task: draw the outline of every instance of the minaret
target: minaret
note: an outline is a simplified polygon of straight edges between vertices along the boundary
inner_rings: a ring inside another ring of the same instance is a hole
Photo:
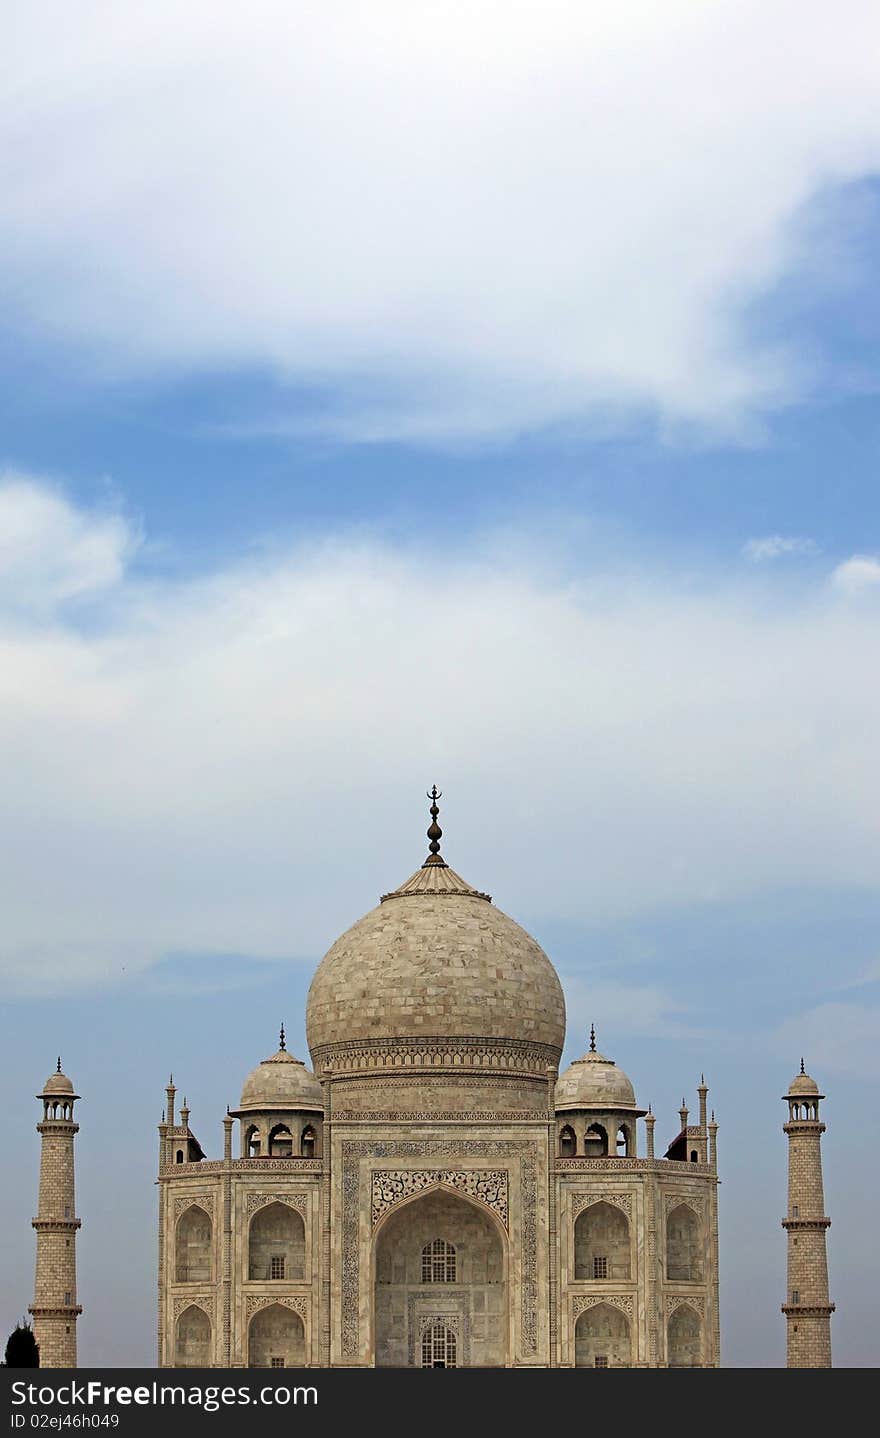
[[[823,1098],[815,1081],[805,1072],[802,1058],[800,1072],[792,1081],[783,1100],[789,1105],[789,1121],[783,1126],[789,1142],[788,1214],[782,1223],[788,1234],[788,1291],[782,1309],[787,1321],[787,1368],[831,1368],[830,1314],[835,1310],[829,1298],[825,1232],[831,1221],[825,1216],[820,1144],[825,1125],[819,1119],[819,1103]]]
[[[62,1073],[60,1056],[56,1072],[51,1074],[37,1098],[43,1101],[43,1120],[37,1126],[42,1142],[38,1208],[38,1216],[32,1220],[37,1236],[37,1246],[34,1301],[29,1310],[34,1320],[34,1334],[39,1347],[39,1363],[42,1368],[72,1369],[77,1367],[76,1322],[82,1308],[77,1304],[75,1240],[81,1221],[75,1217],[74,1138],[80,1127],[73,1119],[74,1103],[78,1097],[70,1080]]]

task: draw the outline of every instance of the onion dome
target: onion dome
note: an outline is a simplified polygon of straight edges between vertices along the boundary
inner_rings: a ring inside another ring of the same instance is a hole
[[[323,1109],[323,1097],[320,1083],[301,1061],[287,1051],[282,1025],[279,1051],[258,1065],[248,1076],[243,1086],[238,1113],[274,1110],[286,1111]]]
[[[591,1027],[590,1050],[570,1065],[557,1080],[555,1103],[556,1110],[630,1111],[640,1114],[644,1111],[637,1109],[633,1086],[626,1074],[610,1059],[597,1052],[595,1045],[595,1030]]]
[[[551,962],[534,938],[493,904],[490,896],[474,888],[441,859],[436,786],[432,791],[429,855],[422,867],[342,935],[323,958],[312,981],[307,1005],[307,1037],[315,1068],[335,1054],[369,1046],[379,1055],[384,1041],[427,1047],[448,1048],[447,1040],[465,1040],[505,1051],[504,1068],[514,1065],[513,1048],[529,1045],[534,1066],[557,1065],[564,1038],[565,1011],[561,985]],[[544,1049],[536,1058],[535,1045]]]

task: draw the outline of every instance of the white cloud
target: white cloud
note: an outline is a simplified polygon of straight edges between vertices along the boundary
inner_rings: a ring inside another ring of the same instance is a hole
[[[813,539],[799,536],[783,536],[778,534],[748,540],[742,550],[744,557],[754,563],[760,563],[786,556],[813,556],[819,553],[819,547]]]
[[[0,604],[7,608],[46,610],[62,602],[99,593],[117,584],[138,541],[135,531],[121,515],[111,512],[84,512],[75,508],[62,494],[27,476],[8,471],[0,473]]]
[[[594,407],[649,406],[667,420],[729,427],[795,393],[804,380],[799,357],[748,337],[743,317],[754,296],[788,272],[805,239],[796,218],[819,191],[866,175],[880,162],[876,67],[880,12],[871,0],[782,0],[770,7],[755,0],[529,4],[329,0],[315,7],[256,0],[244,10],[231,0],[160,0],[115,11],[100,0],[15,5],[4,38],[7,74],[0,105],[5,154],[0,253],[23,322],[78,340],[114,378],[126,367],[255,364],[293,382],[331,386],[336,396],[319,422],[355,435],[485,433],[568,420]]]
[[[849,595],[855,595],[875,590],[880,584],[880,558],[866,555],[855,555],[835,568],[831,576],[832,582],[837,589]]]
[[[3,929],[0,962],[7,986],[43,991],[86,977],[123,978],[166,954],[240,954],[269,959],[317,956],[333,937],[421,861],[426,787],[435,780],[442,786],[446,851],[457,867],[527,923],[599,921],[798,886],[876,886],[880,863],[880,822],[874,791],[880,689],[870,611],[835,603],[827,588],[774,609],[731,587],[676,590],[667,577],[596,572],[581,581],[523,549],[445,563],[420,553],[342,542],[263,555],[198,581],[149,583],[130,575],[107,592],[99,623],[75,629],[64,613],[0,611],[0,745],[5,771],[0,827]],[[51,529],[62,557],[68,544],[64,525]],[[660,1011],[646,992],[643,1022]],[[62,562],[48,553],[42,562],[51,575]]]
[[[880,1077],[880,1007],[861,1004],[834,1002],[821,1005],[785,1021],[774,1034],[772,1042],[775,1051],[788,1056],[793,1073],[797,1071],[800,1056],[805,1055],[807,1070],[823,1085],[828,1075],[875,1080]]]

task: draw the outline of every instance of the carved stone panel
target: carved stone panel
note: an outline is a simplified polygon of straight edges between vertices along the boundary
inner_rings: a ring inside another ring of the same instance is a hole
[[[265,1293],[267,1294],[251,1294],[247,1296],[245,1314],[247,1323],[256,1312],[266,1307],[277,1305],[288,1308],[294,1311],[305,1320],[309,1314],[310,1300],[307,1295],[287,1295]]]
[[[275,1202],[283,1204],[295,1209],[304,1216],[307,1214],[309,1206],[309,1195],[297,1193],[248,1193],[246,1199],[246,1214],[248,1218],[260,1208]]]
[[[588,1194],[574,1194],[571,1201],[572,1205],[572,1219],[577,1218],[581,1212],[597,1203],[605,1202],[622,1210],[630,1223],[632,1219],[632,1200],[630,1195],[626,1194],[607,1192],[596,1192]]]
[[[625,1312],[630,1319],[633,1315],[633,1298],[629,1295],[577,1295],[572,1300],[572,1315],[573,1319],[584,1310],[603,1304],[608,1304]]]
[[[181,1197],[175,1197],[174,1204],[174,1218],[176,1222],[184,1211],[193,1206],[202,1207],[213,1221],[214,1213],[214,1199],[213,1194],[198,1194],[194,1193]]]
[[[693,1308],[701,1317],[705,1317],[705,1300],[703,1296],[699,1295],[684,1294],[680,1295],[666,1295],[665,1302],[666,1313],[667,1319],[679,1306],[687,1306]]]
[[[399,1202],[414,1195],[435,1184],[443,1184],[459,1191],[494,1211],[504,1225],[508,1227],[508,1180],[506,1170],[463,1170],[437,1169],[433,1170],[379,1170],[372,1173],[371,1219],[373,1227],[382,1216]]]
[[[202,1309],[213,1323],[214,1311],[214,1302],[213,1295],[188,1295],[184,1297],[175,1297],[173,1301],[173,1316],[175,1325],[182,1312],[191,1306]]]

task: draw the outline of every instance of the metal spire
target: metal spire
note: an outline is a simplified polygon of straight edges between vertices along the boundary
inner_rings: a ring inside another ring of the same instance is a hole
[[[280,1029],[280,1051],[286,1052],[286,1044],[284,1024],[282,1023]]]
[[[591,1023],[590,1036],[590,1045],[589,1050],[592,1054],[596,1052],[596,1037],[594,1024]]]
[[[435,784],[426,796],[432,801],[430,807],[431,823],[427,830],[429,854],[422,867],[435,866],[446,867],[445,861],[440,857],[440,840],[442,836],[442,830],[437,822],[439,811],[437,801],[442,795]]]
[[[804,1059],[805,1058],[801,1057],[800,1064],[800,1073],[805,1075],[805,1070]]]
[[[60,1074],[62,1070],[61,1067],[61,1059],[60,1054],[57,1059],[57,1067],[56,1072]]]

